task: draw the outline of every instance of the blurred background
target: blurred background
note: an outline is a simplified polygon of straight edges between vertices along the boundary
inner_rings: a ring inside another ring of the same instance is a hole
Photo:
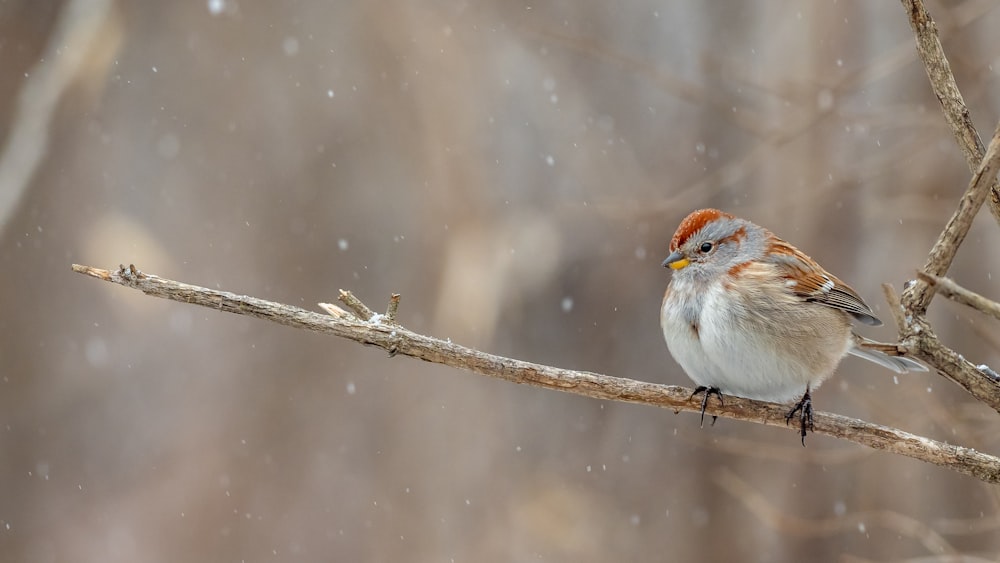
[[[815,435],[803,450],[794,431],[724,420],[701,429],[696,416],[518,386],[259,321],[154,298],[70,273],[71,262],[109,268],[132,262],[148,273],[310,308],[348,288],[377,310],[401,292],[400,323],[414,330],[524,360],[670,384],[691,385],[663,344],[657,313],[670,274],[659,265],[675,226],[691,209],[713,205],[764,224],[857,288],[888,324],[863,333],[885,341],[895,337],[879,284],[901,285],[920,266],[970,178],[919,63],[907,18],[899,3],[675,2],[368,2],[209,0],[150,2],[8,0],[0,3],[0,288],[0,558],[4,561],[802,561],[996,560],[1000,555],[1000,498],[995,487],[937,467]],[[818,408],[997,453],[997,416],[936,373],[899,376],[849,358],[813,398]],[[988,0],[929,3],[975,124],[988,137],[999,117],[1000,9]],[[998,323],[939,298],[930,311],[940,336],[975,363],[1000,364]],[[999,229],[984,209],[950,274],[965,286],[997,299]]]

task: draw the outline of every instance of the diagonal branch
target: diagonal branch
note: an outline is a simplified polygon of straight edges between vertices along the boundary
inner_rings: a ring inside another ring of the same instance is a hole
[[[886,291],[900,330],[900,349],[938,369],[940,373],[962,387],[978,400],[1000,412],[1000,384],[993,371],[986,366],[975,366],[961,355],[944,345],[933,332],[925,314],[937,288],[930,280],[946,273],[982,204],[990,197],[993,216],[1000,223],[1000,191],[996,179],[1000,164],[1000,123],[988,147],[984,149],[944,53],[935,23],[921,0],[901,0],[915,35],[917,49],[945,117],[974,175],[956,210],[932,248],[919,279],[910,282],[897,303],[893,291]]]
[[[956,141],[966,158],[970,171],[976,171],[984,157],[985,150],[979,134],[975,128],[941,44],[935,23],[921,0],[901,0],[915,35],[917,50],[925,68],[935,94],[939,101],[946,120],[951,128]],[[990,209],[995,219],[1000,223],[1000,186],[991,178],[989,192],[991,204]]]
[[[923,269],[925,273],[936,276],[942,276],[947,272],[976,215],[987,197],[1000,169],[1000,124],[999,122],[984,157],[978,166],[966,191],[963,195],[956,210],[932,248]],[[904,309],[921,317],[925,313],[934,293],[933,288],[925,280],[918,280],[905,290],[901,298]]]
[[[392,355],[404,355],[512,382],[572,393],[588,397],[669,408],[675,411],[700,412],[700,400],[692,400],[691,389],[592,373],[552,367],[489,354],[410,331],[397,324],[385,324],[378,315],[370,321],[363,321],[351,315],[324,315],[288,305],[187,284],[142,273],[134,265],[111,271],[73,264],[72,269],[76,272],[138,290],[152,296],[199,305],[222,311],[250,316],[301,329],[330,334],[387,350]],[[815,432],[820,433],[949,468],[991,483],[1000,483],[1000,458],[904,432],[899,430],[829,413],[815,413]],[[786,406],[727,396],[725,406],[711,404],[709,414],[785,428]]]
[[[904,312],[891,285],[885,284],[883,287],[900,329],[900,340],[899,349],[909,356],[919,359],[933,367],[942,375],[960,386],[979,401],[1000,412],[1000,380],[992,369],[985,365],[975,366],[958,353],[941,343],[924,316],[915,316],[908,312]]]
[[[942,343],[935,334],[925,316],[928,305],[934,294],[935,287],[930,284],[926,275],[941,276],[947,271],[960,245],[967,234],[975,216],[989,192],[989,188],[1000,169],[1000,125],[999,123],[984,157],[971,181],[956,210],[930,252],[924,271],[925,276],[910,283],[901,296],[899,304],[889,303],[894,309],[901,305],[902,315],[897,316],[897,324],[901,321],[899,338],[901,347],[910,355],[921,360],[934,367],[943,375],[962,387],[978,400],[1000,412],[1000,382]]]

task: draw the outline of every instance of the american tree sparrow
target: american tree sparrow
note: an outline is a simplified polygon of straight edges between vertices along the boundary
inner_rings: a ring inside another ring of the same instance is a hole
[[[856,355],[900,373],[927,370],[922,364],[898,354],[894,347],[870,348],[875,344],[851,332],[852,319],[874,327],[883,324],[855,291],[795,247],[754,223],[715,209],[704,209],[693,212],[680,223],[670,243],[670,254],[662,264],[674,270],[662,304],[660,319],[668,350],[697,386],[694,396],[702,392],[702,423],[710,395],[716,395],[721,403],[723,394],[780,403],[799,399],[785,417],[787,423],[798,414],[803,445],[807,430],[813,430],[813,419],[810,393],[829,377],[846,354]]]

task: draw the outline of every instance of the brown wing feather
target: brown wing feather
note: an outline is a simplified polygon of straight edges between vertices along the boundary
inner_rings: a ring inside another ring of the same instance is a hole
[[[849,286],[817,265],[811,258],[781,239],[774,237],[767,260],[786,273],[783,277],[788,281],[789,290],[806,301],[818,303],[847,312],[864,324],[878,326],[882,323],[859,295]]]

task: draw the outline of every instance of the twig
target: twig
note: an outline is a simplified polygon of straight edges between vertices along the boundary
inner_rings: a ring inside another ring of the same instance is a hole
[[[936,25],[923,3],[923,0],[902,0],[915,36],[918,53],[923,63],[935,94],[939,101],[946,120],[951,128],[956,141],[966,158],[970,171],[975,171],[983,160],[985,151],[980,137],[972,121],[939,39]],[[990,178],[990,209],[995,219],[1000,223],[1000,186]]]
[[[914,316],[909,320],[905,331],[901,333],[900,346],[910,356],[916,358],[933,367],[941,374],[964,389],[976,399],[996,411],[1000,412],[1000,381],[988,372],[977,367],[967,360],[960,354],[941,343],[924,316]]]
[[[400,294],[392,292],[385,316],[386,321],[390,324],[396,323],[396,317],[398,310],[400,299]]]
[[[340,307],[334,304],[321,302],[317,305],[328,313],[336,317],[353,317],[352,313],[351,313]]]
[[[936,276],[917,271],[917,277],[936,287],[938,292],[943,296],[1000,320],[1000,304],[961,286],[949,278]]]
[[[957,208],[932,248],[922,271],[929,276],[941,277],[947,272],[976,215],[989,195],[991,212],[1000,223],[1000,190],[995,179],[1000,168],[1000,123],[985,151],[972,121],[941,45],[935,23],[921,0],[901,0],[915,35],[917,50],[946,119],[974,175]],[[925,314],[938,286],[924,276],[908,284],[901,295],[902,316],[897,318],[900,328],[900,345],[911,355],[934,367],[943,375],[961,386],[978,400],[1000,412],[1000,382],[987,370],[978,369],[956,352],[943,345],[933,332]],[[891,291],[886,296],[892,301]]]
[[[902,307],[901,301],[892,284],[884,283],[882,286],[884,295],[889,306],[890,311],[897,325],[897,329],[900,333],[905,330],[906,326],[905,316]]]
[[[700,412],[700,400],[691,398],[691,389],[542,365],[485,353],[442,340],[415,333],[395,324],[364,322],[357,319],[316,313],[292,306],[187,284],[142,273],[133,266],[121,267],[114,272],[75,264],[71,268],[76,272],[139,290],[149,295],[203,306],[222,311],[256,317],[292,327],[335,335],[396,353],[512,382],[572,393],[593,398],[656,406],[679,411]],[[991,483],[1000,483],[1000,458],[962,447],[943,443],[895,429],[829,413],[815,413],[815,432],[949,468]],[[786,428],[785,416],[787,406],[727,396],[724,408],[711,401],[708,411],[712,415]]]
[[[353,295],[350,291],[347,291],[340,289],[338,299],[342,302],[358,316],[362,321],[368,321],[374,317],[375,313],[362,302]]]
[[[933,331],[925,316],[926,311],[935,289],[926,279],[918,279],[906,286],[901,298],[904,314],[904,326],[900,331],[900,345],[911,355],[934,367],[942,374],[965,389],[978,400],[1000,412],[1000,382],[986,374],[953,350],[942,344]],[[983,160],[972,179],[955,212],[932,249],[924,269],[924,273],[940,276],[946,272],[985,198],[992,180],[1000,169],[1000,125],[999,123]]]
[[[1000,168],[1000,122],[998,124],[985,155],[972,178],[966,191],[963,195],[956,210],[932,248],[922,271],[941,277],[948,269],[959,247],[966,236],[976,214],[985,200]],[[930,285],[925,281],[919,280],[904,290],[901,300],[904,309],[916,315],[924,315],[934,292]]]

